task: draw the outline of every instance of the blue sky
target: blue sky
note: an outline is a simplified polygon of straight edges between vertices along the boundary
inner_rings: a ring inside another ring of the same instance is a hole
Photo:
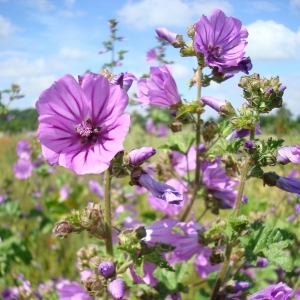
[[[251,57],[253,64],[252,71],[267,77],[278,75],[287,87],[284,97],[284,101],[295,116],[300,115],[300,0],[274,0],[270,1],[240,0],[117,0],[0,0],[0,90],[8,88],[11,83],[21,84],[21,92],[25,94],[24,98],[13,103],[11,107],[20,109],[32,107],[42,91],[50,86],[55,80],[68,73],[76,77],[89,69],[94,72],[98,72],[101,66],[111,58],[107,54],[99,55],[99,50],[103,49],[102,42],[108,38],[109,33],[107,20],[113,18],[119,21],[119,35],[125,37],[127,41],[118,43],[115,48],[128,50],[123,65],[115,69],[116,73],[128,71],[133,73],[138,77],[142,74],[149,71],[149,67],[157,64],[145,62],[146,51],[156,46],[155,28],[164,27],[183,36],[187,42],[186,27],[196,22],[202,14],[209,15],[212,9],[220,8],[229,16],[239,18],[249,31],[248,44],[246,48],[246,55]],[[197,92],[188,88],[186,84],[193,74],[192,69],[196,67],[195,58],[181,58],[177,49],[171,47],[167,48],[167,59],[174,61],[173,72],[180,92],[185,99],[194,100]],[[203,94],[230,101],[238,109],[244,101],[240,96],[243,92],[237,85],[241,73],[221,85],[214,84],[203,90]],[[135,92],[135,85],[129,92]]]

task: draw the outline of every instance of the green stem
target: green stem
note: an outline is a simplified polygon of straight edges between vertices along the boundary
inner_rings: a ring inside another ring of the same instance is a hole
[[[210,299],[213,300],[217,299],[217,295],[220,289],[223,284],[226,277],[227,277],[228,269],[230,265],[230,259],[232,248],[233,247],[229,244],[227,244],[225,255],[225,259],[221,267],[221,269],[217,279],[213,288],[212,294]]]
[[[181,221],[185,221],[191,210],[195,200],[197,196],[197,192],[199,188],[200,180],[200,159],[199,157],[200,153],[198,149],[198,147],[201,141],[201,126],[200,122],[201,118],[201,114],[197,112],[197,117],[195,126],[196,140],[196,164],[195,175],[193,191],[192,197],[189,204],[188,204],[186,209],[182,215],[181,220]],[[198,66],[197,75],[198,75],[197,96],[197,101],[200,101],[201,97],[201,89],[202,83],[201,85],[202,75],[202,67]]]
[[[128,256],[124,263],[122,264],[120,268],[118,268],[117,273],[119,274],[125,272],[129,266],[133,263],[129,256]]]
[[[113,249],[112,236],[111,215],[111,177],[112,179],[111,172],[111,167],[109,167],[105,172],[104,184],[105,194],[104,198],[105,204],[105,218],[106,238],[106,251],[108,255],[113,256]]]

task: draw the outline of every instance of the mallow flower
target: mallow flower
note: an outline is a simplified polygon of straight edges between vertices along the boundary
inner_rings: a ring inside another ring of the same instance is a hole
[[[114,299],[122,299],[124,296],[126,290],[126,286],[125,281],[120,278],[118,278],[110,282],[108,286],[108,290]]]
[[[137,97],[135,100],[145,105],[148,104],[164,107],[169,107],[176,104],[180,103],[181,101],[174,78],[172,77],[170,65],[163,65],[165,66],[153,67],[150,68],[150,78],[143,78],[137,81]]]
[[[129,159],[129,163],[132,165],[139,165],[143,163],[150,158],[156,154],[156,150],[152,147],[143,147],[136,149],[132,149],[128,154]]]
[[[81,285],[76,282],[69,282],[71,283],[62,284],[57,287],[57,292],[60,300],[78,300],[92,300],[92,297],[89,296],[87,292]]]
[[[177,34],[175,33],[173,33],[169,31],[165,28],[159,28],[155,29],[158,36],[158,37],[163,39],[169,43],[171,44],[176,41],[176,38]]]
[[[121,73],[117,75],[113,76],[113,77],[110,81],[110,83],[114,85],[118,85],[124,90],[127,92],[131,86],[133,82],[133,81],[137,81],[137,79],[133,74],[129,72],[124,72],[126,73]]]
[[[295,163],[300,163],[300,146],[298,145],[297,145],[293,147],[291,146],[284,146],[278,149],[277,152],[277,157],[276,155],[277,162],[284,165],[290,162]]]
[[[130,118],[128,114],[123,114],[128,102],[128,95],[120,86],[111,84],[104,76],[92,73],[87,73],[82,76],[82,81],[80,85],[71,75],[66,75],[59,79],[48,89],[41,94],[36,106],[39,116],[39,125],[37,136],[41,143],[44,157],[49,164],[57,164],[70,169],[77,174],[98,174],[104,172],[109,166],[112,159],[118,152],[123,150],[123,141],[129,129],[130,122]]]
[[[31,162],[27,160],[21,159],[19,159],[13,166],[13,170],[16,178],[19,179],[25,179],[29,178],[32,174],[32,171],[33,167]]]
[[[197,52],[203,53],[205,63],[211,67],[217,67],[219,72],[223,72],[223,68],[233,67],[237,67],[239,63],[243,58],[245,53],[244,48],[247,44],[245,39],[249,36],[246,28],[242,27],[241,21],[232,17],[227,17],[220,9],[214,9],[208,19],[204,14],[196,24],[194,40],[194,47]]]
[[[225,140],[229,141],[236,138],[243,138],[250,135],[250,130],[246,128],[244,128],[237,130],[237,129],[235,130],[225,138],[227,139]],[[261,133],[260,126],[260,122],[258,122],[255,127],[255,135],[260,135]]]
[[[271,285],[264,289],[256,293],[249,296],[248,296],[247,300],[270,300],[277,299],[284,300],[288,300],[292,299],[293,294],[293,290],[288,286],[284,283],[280,282],[276,284]]]
[[[31,155],[31,148],[30,144],[28,140],[19,140],[16,146],[16,152],[17,154],[20,159],[29,160]]]

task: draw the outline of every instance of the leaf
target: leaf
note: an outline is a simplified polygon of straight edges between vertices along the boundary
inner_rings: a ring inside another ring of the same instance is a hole
[[[252,232],[248,237],[240,237],[241,244],[245,246],[245,256],[248,261],[252,261],[256,260],[257,256],[261,256],[267,258],[271,262],[281,267],[286,271],[292,271],[292,258],[283,251],[293,244],[293,236],[288,232],[282,229],[278,228],[267,228],[262,224],[258,222],[254,222],[251,226]]]
[[[168,143],[163,145],[158,148],[163,149],[168,149],[180,152],[184,154],[187,154],[190,148],[194,142],[195,140],[195,135],[190,133],[183,133],[181,134],[174,134],[169,136],[169,138]]]
[[[176,116],[176,120],[187,113],[193,113],[191,114],[197,113],[197,112],[199,108],[199,103],[195,101],[196,102],[187,103],[181,106],[178,110]]]

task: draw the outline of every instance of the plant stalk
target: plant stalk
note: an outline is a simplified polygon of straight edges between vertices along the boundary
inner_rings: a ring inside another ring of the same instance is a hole
[[[105,172],[104,185],[105,193],[104,197],[105,205],[105,220],[106,238],[105,243],[106,241],[106,249],[107,255],[109,255],[113,257],[113,250],[112,235],[111,214],[111,178],[112,180],[111,171],[111,167],[109,167]]]

